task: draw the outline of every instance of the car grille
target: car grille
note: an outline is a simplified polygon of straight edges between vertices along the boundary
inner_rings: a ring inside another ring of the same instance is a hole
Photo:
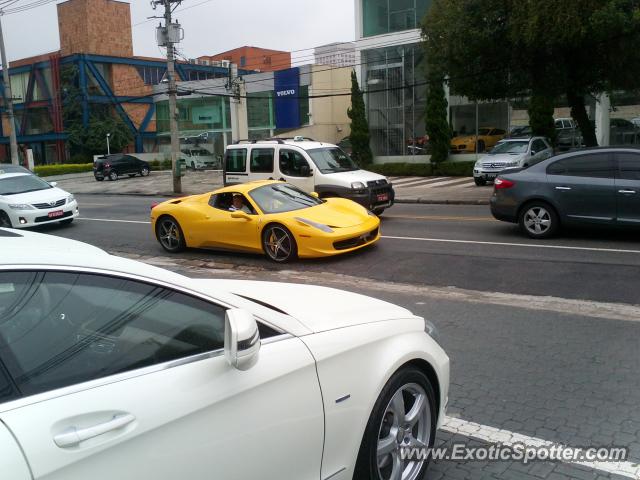
[[[346,240],[336,241],[333,245],[336,250],[343,250],[357,247],[365,244],[373,240],[377,237],[378,233],[378,227],[376,229],[366,234],[355,237]]]
[[[66,203],[66,199],[62,199],[51,203],[42,203],[32,204],[33,207],[40,209],[46,209],[58,207],[63,205]]]
[[[369,187],[374,187],[383,185],[387,185],[388,183],[386,179],[381,179],[379,180],[366,182]]]
[[[73,215],[73,211],[67,211],[69,212],[64,212],[64,214],[60,216],[52,218],[51,218],[47,216],[36,217],[34,221],[36,223],[40,223],[50,221],[55,221],[60,220]]]
[[[482,167],[488,169],[501,169],[506,167],[508,163],[504,162],[484,162],[483,164],[482,162]]]

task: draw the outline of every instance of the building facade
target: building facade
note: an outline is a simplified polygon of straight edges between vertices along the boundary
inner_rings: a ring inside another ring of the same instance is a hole
[[[424,55],[421,46],[420,23],[431,4],[431,0],[355,0],[355,10],[357,43],[356,56],[356,70],[361,88],[365,91],[365,100],[372,142],[372,151],[377,162],[394,161],[424,161],[423,147],[425,134],[426,87],[423,66]]]
[[[237,79],[235,92],[231,91],[226,80],[219,79],[181,83],[180,89],[191,94],[178,97],[180,148],[183,154],[188,155],[194,152],[221,158],[227,145],[239,140],[256,140],[279,136],[303,136],[330,143],[337,143],[349,134],[350,121],[347,114],[350,103],[350,96],[314,96],[314,85],[332,85],[336,88],[349,89],[352,67],[328,69],[324,66],[307,65],[281,71],[243,75],[241,80]],[[160,87],[156,87],[157,128],[161,151],[169,151],[169,113],[168,100]]]
[[[283,51],[265,49],[251,46],[245,46],[210,56],[202,56],[197,59],[199,64],[208,65],[223,61],[232,63],[237,65],[242,69],[250,70],[260,72],[266,72],[287,69],[291,67],[291,53]]]
[[[315,65],[325,65],[339,67],[351,67],[355,66],[356,51],[355,43],[351,42],[344,42],[340,43],[334,43],[317,47],[314,50]]]
[[[133,141],[127,150],[138,152],[151,152],[157,149],[155,110],[153,87],[162,83],[166,73],[166,62],[162,59],[139,57],[133,55],[130,8],[128,3],[112,0],[69,0],[57,5],[60,45],[61,50],[36,57],[11,62],[9,70],[12,93],[16,115],[15,124],[21,153],[28,148],[33,151],[36,164],[57,163],[69,160],[73,151],[69,141],[69,132],[74,128],[73,121],[85,128],[99,115],[110,115],[121,119],[129,130]],[[219,67],[179,62],[176,67],[180,82],[228,77],[228,69]],[[8,158],[8,119],[3,115],[0,131],[0,161]]]

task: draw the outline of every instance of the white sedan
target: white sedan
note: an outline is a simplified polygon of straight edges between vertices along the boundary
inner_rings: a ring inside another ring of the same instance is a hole
[[[32,232],[0,229],[0,470],[3,478],[14,480],[198,479],[416,480],[424,477],[428,461],[404,461],[400,453],[404,447],[424,448],[433,445],[436,429],[445,415],[449,385],[449,358],[433,337],[434,326],[401,307],[361,295],[324,287],[262,282],[195,279],[108,254],[87,244]]]
[[[49,183],[30,173],[14,172],[9,173],[0,168],[0,227],[19,228],[31,227],[48,223],[59,222],[63,224],[70,224],[79,214],[78,205],[73,195],[57,187],[55,182]]]

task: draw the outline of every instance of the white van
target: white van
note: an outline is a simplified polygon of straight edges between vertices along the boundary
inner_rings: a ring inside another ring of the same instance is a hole
[[[377,214],[381,214],[387,208],[393,205],[395,196],[392,186],[384,176],[360,169],[337,145],[313,141],[302,137],[251,141],[240,141],[227,147],[223,165],[225,186],[266,179],[286,181],[307,192],[317,192],[321,198],[336,197],[351,199]]]

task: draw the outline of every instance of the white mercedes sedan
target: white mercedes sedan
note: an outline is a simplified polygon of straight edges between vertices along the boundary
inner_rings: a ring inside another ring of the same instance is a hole
[[[49,183],[33,174],[27,171],[11,171],[0,168],[0,227],[17,228],[31,227],[48,223],[60,222],[62,224],[70,224],[79,214],[78,205],[73,195],[57,187],[55,182]]]
[[[193,279],[149,265],[110,255],[95,247],[75,241],[26,231],[0,229],[0,477],[15,480],[176,480],[256,480],[347,480],[418,480],[424,477],[428,461],[403,459],[400,452],[407,447],[425,448],[433,445],[437,427],[444,417],[449,390],[449,359],[436,340],[432,324],[400,307],[362,295],[316,286],[244,281]]]

